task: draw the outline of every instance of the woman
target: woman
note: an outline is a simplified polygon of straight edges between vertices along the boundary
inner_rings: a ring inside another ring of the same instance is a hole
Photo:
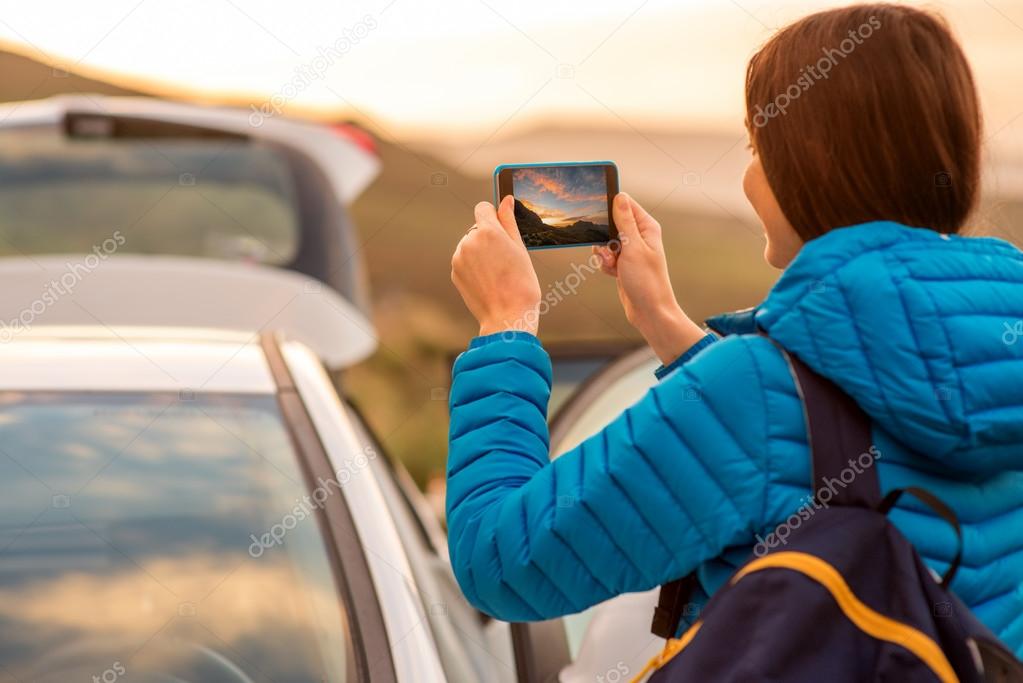
[[[784,271],[764,302],[752,310],[710,320],[711,334],[688,318],[671,291],[659,224],[632,198],[619,194],[612,209],[623,243],[619,253],[599,248],[604,270],[616,279],[624,311],[664,364],[659,385],[597,435],[550,463],[545,417],[551,369],[534,327],[541,289],[516,229],[511,203],[476,206],[476,226],[460,242],[452,260],[452,279],[480,324],[480,334],[456,362],[452,389],[447,501],[451,559],[461,587],[473,604],[502,620],[536,620],[572,613],[624,592],[644,590],[696,571],[705,601],[751,554],[757,544],[779,542],[773,531],[808,500],[811,474],[803,407],[775,341],[849,393],[871,417],[881,489],[922,485],[950,504],[963,522],[963,565],[951,587],[1012,650],[1023,656],[1023,344],[1004,341],[1005,327],[1023,319],[1023,254],[1007,242],[958,236],[978,198],[981,119],[971,71],[958,44],[940,18],[896,5],[861,5],[811,15],[776,34],[750,61],[746,82],[747,124],[754,156],[742,185],[766,233],[765,259]],[[890,517],[932,568],[942,572],[956,552],[955,534],[923,506],[905,496]]]

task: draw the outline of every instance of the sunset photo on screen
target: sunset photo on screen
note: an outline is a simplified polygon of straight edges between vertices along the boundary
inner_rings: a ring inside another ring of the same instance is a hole
[[[515,198],[515,216],[526,246],[543,246],[600,243],[609,241],[607,185],[605,167],[600,165],[580,165],[520,168],[514,170],[512,176],[512,192]]]

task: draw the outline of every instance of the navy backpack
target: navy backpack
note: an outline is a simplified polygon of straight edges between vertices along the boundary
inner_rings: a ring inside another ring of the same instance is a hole
[[[812,458],[814,500],[805,507],[784,543],[766,544],[710,600],[681,638],[673,639],[696,578],[692,575],[663,587],[652,630],[668,640],[663,652],[652,660],[635,681],[654,671],[649,683],[763,681],[849,683],[865,681],[918,682],[1023,682],[1023,665],[948,589],[959,565],[963,538],[954,512],[926,490],[917,488],[895,489],[882,498],[875,466],[863,464],[875,457],[869,419],[847,394],[785,351],[805,407]],[[950,523],[959,538],[959,553],[940,579],[929,570],[903,535],[888,521],[887,514],[902,495],[914,495]]]

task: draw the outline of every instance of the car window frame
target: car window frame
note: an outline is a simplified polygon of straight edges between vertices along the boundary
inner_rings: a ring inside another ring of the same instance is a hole
[[[403,465],[391,456],[357,404],[341,392],[339,379],[336,374],[331,376],[339,397],[352,414],[354,427],[381,457],[374,459],[371,466],[378,471],[381,485],[392,491],[399,500],[391,511],[399,535],[415,567],[415,561],[431,554],[435,560],[445,563],[447,571],[446,578],[462,598],[464,609],[478,620],[483,642],[473,641],[476,646],[485,651],[500,664],[507,664],[513,669],[509,675],[518,683],[529,680],[520,676],[509,628],[507,636],[507,645],[511,661],[507,663],[487,648],[488,644],[503,637],[500,633],[486,632],[495,626],[508,629],[509,624],[498,621],[474,608],[464,597],[451,570],[447,555],[447,542],[446,533],[441,523],[423,500],[414,482]],[[434,641],[440,651],[443,646],[441,638],[434,632]],[[445,674],[459,673],[445,669]],[[445,606],[447,617],[452,612]],[[466,638],[471,637],[456,627]],[[445,657],[441,656],[442,667],[445,663]]]
[[[443,527],[430,510],[425,509],[413,499],[413,494],[410,488],[416,486],[404,466],[395,460],[367,419],[364,412],[356,401],[345,395],[338,380],[333,382],[339,397],[353,416],[353,424],[367,442],[371,444],[376,452],[383,456],[381,470],[386,472],[398,493],[399,497],[413,522],[413,526],[422,543],[433,553],[439,555],[447,552],[446,536]],[[336,373],[331,373],[332,379],[336,379]]]
[[[348,620],[354,655],[354,681],[397,683],[397,675],[392,657],[391,646],[374,581],[345,496],[342,489],[339,495],[329,496],[315,513],[327,551],[339,596]],[[318,478],[330,479],[335,476],[327,453],[291,375],[277,341],[272,335],[263,334],[259,341],[276,387],[275,395],[295,450],[306,486],[312,491]]]

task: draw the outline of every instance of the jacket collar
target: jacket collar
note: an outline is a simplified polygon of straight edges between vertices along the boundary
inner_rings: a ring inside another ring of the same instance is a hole
[[[807,294],[825,290],[824,280],[854,254],[881,249],[902,241],[949,239],[931,230],[910,227],[889,221],[874,221],[844,228],[835,229],[807,243],[777,281],[763,302],[754,307],[714,316],[704,321],[708,328],[719,335],[754,334],[770,329],[771,324],[785,311]]]
[[[755,320],[759,306],[731,312],[719,314],[706,319],[705,324],[710,330],[721,336],[744,334],[754,334],[759,331]]]

